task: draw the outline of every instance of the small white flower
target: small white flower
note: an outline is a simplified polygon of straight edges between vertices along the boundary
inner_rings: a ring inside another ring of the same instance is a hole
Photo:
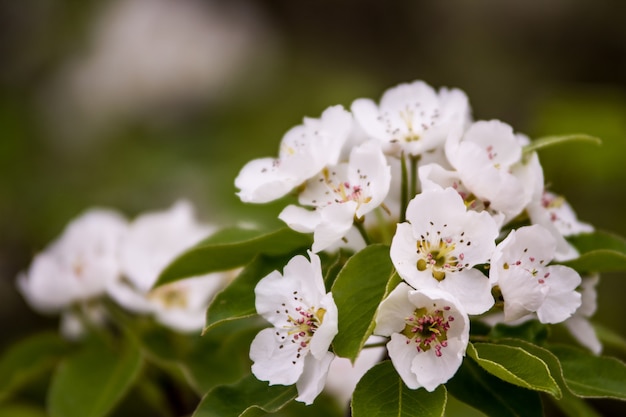
[[[406,385],[411,389],[423,387],[430,392],[449,380],[455,374],[462,362],[469,339],[469,318],[457,299],[447,292],[435,289],[413,290],[404,283],[400,283],[380,305],[376,320],[375,334],[392,337],[387,346],[390,357],[395,368]]]
[[[318,174],[324,167],[338,163],[344,145],[351,136],[353,123],[351,114],[339,106],[332,106],[325,110],[320,119],[305,118],[303,124],[294,127],[285,134],[281,142],[278,158],[262,158],[251,161],[244,166],[235,180],[236,187],[240,190],[237,194],[243,202],[263,203],[275,200],[284,196],[294,188],[310,178]]]
[[[575,291],[581,280],[580,275],[573,269],[560,265],[547,265],[554,258],[556,243],[549,231],[540,225],[532,225],[514,230],[497,246],[491,261],[490,278],[492,285],[499,285],[504,302],[505,321],[510,322],[535,312],[542,323],[556,323],[564,321],[572,315],[581,304],[581,295]]]
[[[599,275],[596,274],[591,276],[582,278],[581,288],[581,305],[571,317],[564,321],[564,324],[573,336],[584,346],[597,355],[601,353],[602,349],[602,345],[593,327],[588,319],[594,314],[597,308],[597,293],[595,288],[599,280]]]
[[[252,372],[260,380],[269,381],[270,385],[287,385],[296,384],[299,395],[296,399],[307,404],[311,403],[323,389],[330,364],[335,355],[327,350],[337,332],[338,312],[331,293],[326,293],[322,277],[320,260],[317,255],[309,252],[310,262],[303,256],[299,255],[291,259],[285,267],[283,276],[276,270],[258,282],[255,291],[257,312],[275,327],[262,330],[257,334],[250,348],[250,357],[253,362]]]
[[[123,278],[110,282],[107,289],[110,296],[122,306],[132,311],[153,314],[159,322],[175,330],[187,332],[201,329],[205,321],[205,311],[211,299],[225,284],[229,277],[228,273],[215,273],[182,280],[151,290],[162,270],[181,253],[208,236],[215,228],[198,223],[194,216],[193,207],[187,201],[179,201],[168,210],[142,214],[131,223],[121,245],[120,255]]]
[[[349,162],[324,168],[320,174],[306,182],[305,188],[299,195],[300,204],[316,207],[314,211],[292,205],[288,206],[280,213],[279,218],[287,223],[294,230],[305,233],[314,232],[313,252],[318,252],[327,248],[345,236],[351,228],[355,219],[359,219],[380,205],[388,193],[391,179],[390,168],[378,144],[374,142],[367,142],[352,149]]]
[[[42,312],[59,312],[72,304],[103,295],[108,282],[115,280],[119,276],[120,268],[117,254],[120,240],[126,229],[127,223],[119,213],[109,210],[93,209],[86,212],[68,224],[60,237],[34,258],[29,270],[18,277],[17,286],[29,304],[36,310]]]
[[[563,237],[584,233],[591,233],[594,229],[591,225],[579,221],[574,211],[564,198],[548,191],[544,190],[540,197],[535,199],[528,205],[527,210],[532,223],[541,225],[548,229],[556,240],[557,244],[555,259],[559,261],[564,261],[574,259],[579,256],[578,251]]]
[[[476,122],[470,126],[466,132],[458,131],[450,135],[446,143],[446,154],[451,164],[458,172],[460,178],[468,190],[492,209],[504,213],[509,220],[521,212],[530,200],[530,193],[526,191],[525,183],[512,173],[512,167],[521,162],[522,148],[518,139],[509,125],[496,120]]]
[[[406,217],[410,223],[399,223],[391,245],[390,253],[392,261],[399,275],[412,286],[417,289],[438,288],[449,292],[457,298],[469,314],[479,314],[488,310],[494,303],[488,278],[473,266],[487,262],[495,247],[495,240],[498,234],[498,227],[490,215],[484,212],[467,211],[463,200],[453,188],[442,190],[433,190],[419,194],[408,205]]]
[[[380,141],[386,153],[398,156],[403,152],[408,155],[416,156],[434,149],[443,144],[449,131],[453,127],[463,127],[470,122],[468,99],[464,93],[457,89],[450,90],[443,88],[437,93],[432,87],[422,81],[416,81],[409,84],[401,84],[388,90],[384,93],[378,106],[372,99],[358,99],[353,102],[351,109],[357,121],[369,136]]]

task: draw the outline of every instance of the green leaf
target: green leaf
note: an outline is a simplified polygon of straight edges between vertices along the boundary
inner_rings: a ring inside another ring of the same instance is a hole
[[[10,347],[4,352],[0,361],[0,402],[46,372],[51,370],[68,351],[68,344],[56,333],[40,333],[18,342]]]
[[[291,256],[279,257],[272,258],[264,256],[258,256],[223,290],[214,297],[207,311],[205,332],[218,325],[225,322],[253,316],[256,314],[254,289],[259,281],[274,270],[282,270],[287,263]]]
[[[548,367],[540,358],[519,347],[509,346],[490,343],[477,343],[468,345],[467,352],[481,367],[493,375],[505,381],[518,386],[532,390],[546,392],[558,398],[562,396],[561,390],[552,376]]]
[[[540,397],[538,392],[528,390],[508,383],[488,373],[473,361],[466,359],[452,379],[446,385],[449,393],[459,400],[469,405],[491,417],[536,417],[542,415],[542,406]]]
[[[354,361],[374,328],[374,321],[377,309],[379,305],[388,292],[387,285],[394,274],[394,269],[389,256],[389,247],[381,244],[376,244],[367,247],[350,258],[339,273],[332,288],[333,297],[338,309],[338,333],[333,342],[333,347],[336,354]]]
[[[245,265],[258,254],[273,256],[283,255],[311,246],[312,240],[310,235],[298,233],[288,228],[283,228],[276,231],[265,233],[243,229],[230,229],[217,237],[211,237],[186,251],[179,256],[168,266],[163,270],[156,283],[155,287],[170,283],[185,278],[206,274],[212,272],[228,270]]]
[[[138,348],[134,345],[129,344],[121,347],[115,351],[110,349],[101,343],[88,343],[83,350],[61,362],[54,376],[49,390],[47,399],[48,411],[52,417],[90,417],[103,416],[112,410],[123,397],[135,380],[141,367],[142,359]]]
[[[626,271],[626,240],[619,236],[603,231],[595,231],[597,232],[584,234],[568,237],[568,241],[578,249],[580,256],[573,260],[562,263],[573,268],[580,272],[605,272]]]
[[[529,320],[521,324],[514,326],[501,323],[496,324],[489,333],[489,337],[493,339],[510,338],[516,338],[535,343],[541,343],[545,341],[548,335],[548,326],[539,322],[538,320]]]
[[[560,359],[565,381],[570,390],[577,396],[588,398],[609,398],[626,400],[626,364],[614,358],[593,355],[585,351],[567,346],[554,346],[549,349]]]
[[[560,410],[565,416],[572,417],[603,417],[597,412],[586,401],[578,397],[567,391],[566,390],[562,399],[558,400],[550,397],[552,401]]]
[[[595,137],[585,134],[567,134],[565,135],[559,135],[542,137],[534,140],[528,145],[524,146],[523,150],[524,154],[527,154],[538,150],[544,148],[568,142],[576,141],[580,141],[593,143],[599,146],[602,142],[599,138]]]
[[[270,386],[265,382],[259,381],[251,374],[234,384],[216,387],[204,396],[192,417],[237,417],[247,415],[258,415],[262,411],[268,413],[276,412],[294,399],[297,395],[296,387],[278,385]]]
[[[260,329],[258,325],[249,321],[232,321],[216,328],[195,339],[190,351],[180,360],[181,365],[185,370],[185,374],[191,386],[202,395],[219,385],[234,383],[250,372],[249,348],[253,339]]]
[[[607,348],[611,347],[612,348],[621,350],[622,352],[626,352],[626,340],[623,335],[620,334],[611,329],[597,323],[592,323],[592,324],[597,336],[603,345]]]
[[[424,389],[412,390],[405,385],[390,361],[385,361],[370,369],[362,378],[357,385],[352,400],[352,417],[440,417],[444,415],[447,399],[447,393],[444,385],[440,385],[434,392],[429,392]]]

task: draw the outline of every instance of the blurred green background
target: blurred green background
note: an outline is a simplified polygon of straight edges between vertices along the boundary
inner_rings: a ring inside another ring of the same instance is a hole
[[[582,220],[626,237],[626,163],[626,2],[620,0],[476,1],[271,0],[261,1],[120,0],[109,2],[56,0],[4,1],[0,7],[0,297],[1,348],[41,328],[54,328],[57,321],[30,312],[15,289],[14,279],[37,252],[58,235],[69,220],[91,206],[114,206],[131,217],[142,211],[164,209],[181,197],[193,201],[202,219],[219,225],[276,217],[278,206],[245,206],[236,199],[233,181],[240,168],[250,159],[275,154],[282,135],[305,116],[317,117],[330,104],[348,105],[359,96],[378,99],[384,90],[399,83],[422,79],[435,87],[457,87],[468,93],[475,119],[500,119],[532,137],[579,132],[601,137],[602,147],[579,143],[541,151],[546,179],[554,191],[565,194]],[[626,274],[606,274],[599,287],[598,321],[626,335],[624,296]]]

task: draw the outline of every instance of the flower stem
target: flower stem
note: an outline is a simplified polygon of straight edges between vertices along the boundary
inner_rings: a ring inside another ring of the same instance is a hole
[[[364,240],[366,245],[370,245],[371,244],[371,240],[364,226],[364,218],[360,218],[362,219],[355,219],[354,224]]]
[[[408,203],[408,186],[409,188],[408,179],[408,175],[405,156],[403,152],[400,156],[401,164],[401,194],[400,217],[399,222],[401,223],[406,220],[406,210]]]
[[[418,156],[410,156],[410,165],[411,163],[410,170],[410,190],[409,199],[411,199],[417,195],[417,168],[420,158],[419,154]]]

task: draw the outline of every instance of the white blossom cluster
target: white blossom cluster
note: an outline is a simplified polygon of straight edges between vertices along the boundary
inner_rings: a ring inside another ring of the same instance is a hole
[[[298,385],[298,400],[310,404],[323,389],[329,369],[342,360],[328,350],[337,332],[338,313],[331,293],[325,293],[318,252],[347,245],[356,251],[370,243],[368,233],[397,223],[390,247],[390,258],[402,281],[379,306],[373,334],[385,337],[388,354],[402,380],[410,389],[424,388],[430,392],[450,379],[461,365],[469,340],[469,315],[489,315],[492,321],[515,322],[533,317],[543,323],[567,322],[573,334],[596,354],[601,348],[586,318],[595,311],[594,277],[588,286],[574,269],[553,263],[577,258],[578,252],[564,237],[594,230],[578,220],[566,200],[545,189],[542,167],[536,153],[523,150],[531,141],[500,120],[473,121],[467,97],[460,89],[434,89],[420,80],[386,90],[379,103],[369,99],[356,99],[348,110],[339,105],[327,108],[319,118],[305,118],[302,124],[289,130],[281,141],[278,156],[253,160],[243,167],[235,181],[241,201],[262,204],[296,192],[299,205],[287,205],[278,217],[295,231],[314,234],[309,259],[298,255],[287,264],[282,275],[276,271],[261,280],[255,290],[257,312],[274,326],[259,333],[251,347],[252,370],[256,377],[271,384]],[[370,359],[362,366],[369,367],[376,362]]]
[[[103,325],[107,319],[101,300],[107,296],[122,307],[134,313],[151,315],[160,323],[176,331],[183,332],[197,331],[204,326],[206,308],[215,293],[226,285],[230,277],[230,273],[218,273],[182,280],[151,290],[160,273],[176,256],[214,231],[215,227],[199,223],[195,218],[192,206],[187,201],[179,201],[166,211],[143,213],[130,222],[117,212],[109,209],[91,209],[69,223],[59,238],[35,257],[29,269],[18,277],[17,285],[26,300],[35,310],[45,313],[61,313],[61,331],[68,338],[80,337],[86,325]]]

